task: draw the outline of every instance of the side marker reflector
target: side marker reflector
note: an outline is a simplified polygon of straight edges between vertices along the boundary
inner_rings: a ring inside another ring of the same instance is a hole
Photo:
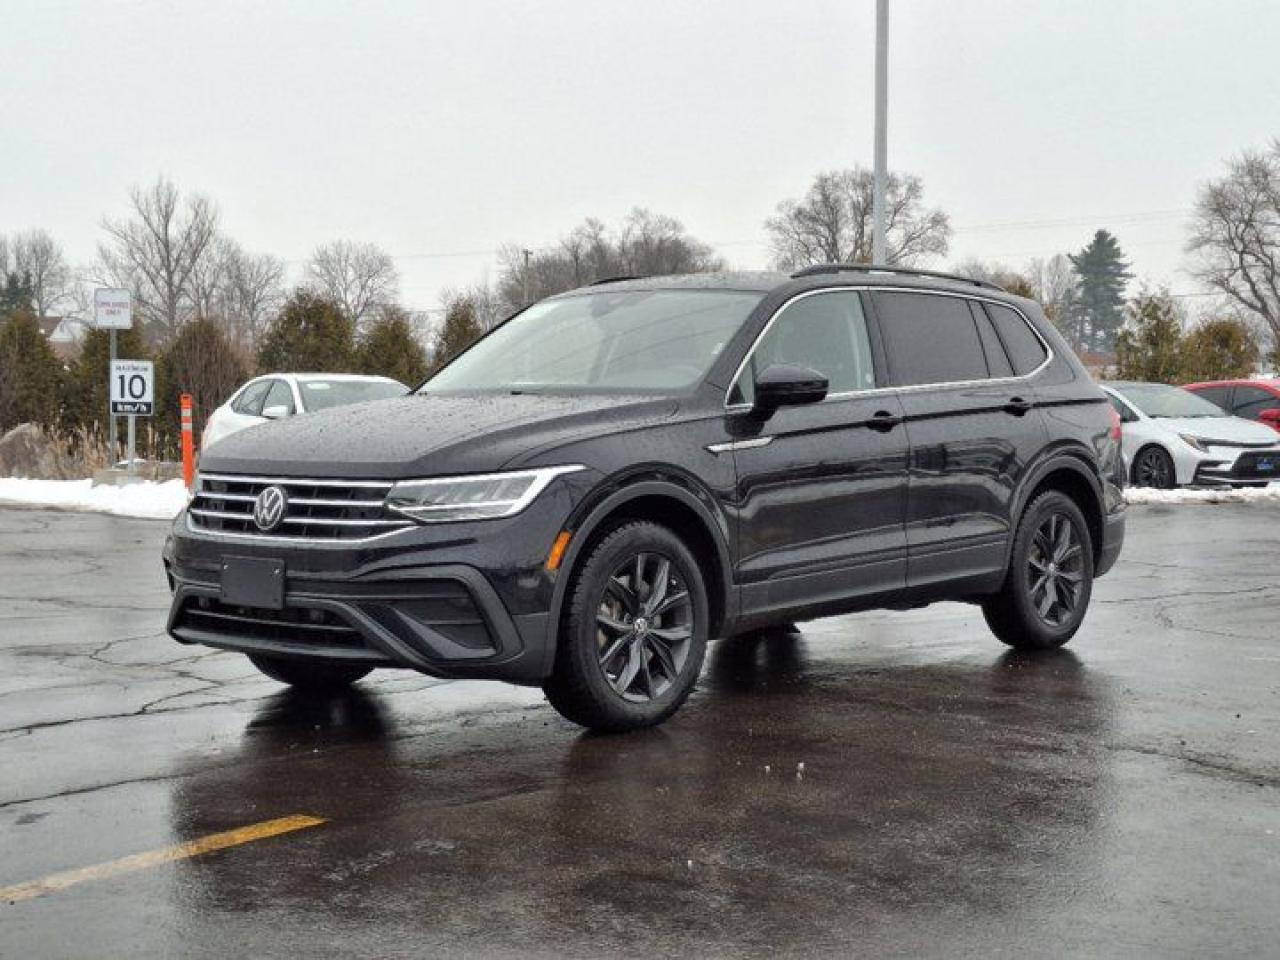
[[[569,531],[561,531],[558,535],[553,543],[546,562],[546,569],[553,572],[558,570],[572,535]]]

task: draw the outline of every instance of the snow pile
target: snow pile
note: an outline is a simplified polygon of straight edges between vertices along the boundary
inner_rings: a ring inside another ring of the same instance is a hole
[[[1261,501],[1280,501],[1280,483],[1272,483],[1265,487],[1236,489],[1230,487],[1203,489],[1173,489],[1169,490],[1131,487],[1125,489],[1125,499],[1130,504],[1160,504],[1207,503]]]
[[[107,513],[121,516],[154,519],[172,519],[187,504],[187,491],[181,479],[159,483],[148,481],[126,486],[93,485],[91,480],[58,481],[14,478],[0,478],[0,504],[5,502],[72,510]]]

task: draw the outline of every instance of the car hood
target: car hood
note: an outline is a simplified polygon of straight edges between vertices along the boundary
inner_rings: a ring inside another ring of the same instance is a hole
[[[1206,440],[1221,440],[1236,443],[1267,445],[1280,445],[1280,435],[1268,426],[1241,417],[1195,417],[1191,418],[1152,418],[1152,422],[1163,428],[1179,434],[1187,434]]]
[[[371,478],[390,479],[499,470],[527,452],[551,450],[562,443],[635,428],[670,417],[679,405],[669,398],[602,396],[565,397],[530,395],[447,396],[420,394],[341,407],[254,426],[221,439],[201,456],[200,471],[319,478]]]

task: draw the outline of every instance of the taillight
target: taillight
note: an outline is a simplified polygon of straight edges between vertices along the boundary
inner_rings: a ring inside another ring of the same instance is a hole
[[[1111,421],[1110,436],[1113,441],[1120,442],[1122,435],[1122,421],[1117,411],[1112,406],[1109,410]]]

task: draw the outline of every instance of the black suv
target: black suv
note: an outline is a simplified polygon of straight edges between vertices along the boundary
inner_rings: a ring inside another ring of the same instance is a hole
[[[1084,619],[1093,581],[1115,563],[1124,532],[1119,428],[1110,404],[1036,305],[986,283],[916,271],[827,266],[780,274],[674,276],[600,283],[538,302],[495,329],[410,395],[271,423],[230,436],[204,452],[193,500],[166,541],[164,560],[174,595],[167,629],[178,640],[245,652],[265,674],[294,686],[320,689],[353,682],[377,666],[539,685],[564,716],[595,729],[620,730],[658,723],[674,712],[694,687],[709,639],[763,626],[881,607],[905,608],[945,599],[979,602],[995,636],[1014,647],[1047,648],[1065,644]]]

